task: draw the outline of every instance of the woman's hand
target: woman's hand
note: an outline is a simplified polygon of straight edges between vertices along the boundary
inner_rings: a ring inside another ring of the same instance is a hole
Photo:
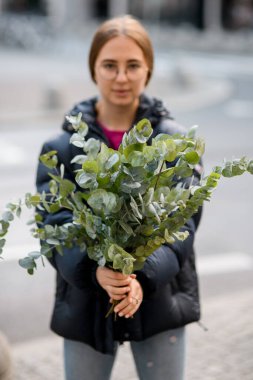
[[[114,312],[119,314],[118,315],[121,317],[129,318],[130,317],[138,310],[143,299],[143,292],[142,288],[140,284],[136,279],[137,278],[133,278],[129,285],[130,289],[130,290],[127,296],[119,303],[118,303],[114,309]]]
[[[97,280],[100,285],[107,293],[111,300],[115,300],[119,301],[127,297],[131,289],[130,285],[132,281],[136,276],[134,275],[125,275],[119,272],[117,272],[105,267],[98,267],[96,271],[96,276]]]

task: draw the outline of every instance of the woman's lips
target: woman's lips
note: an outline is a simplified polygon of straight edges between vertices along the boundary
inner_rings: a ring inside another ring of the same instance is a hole
[[[131,90],[126,90],[117,89],[113,90],[114,93],[119,96],[123,96],[121,97],[128,95],[130,91]]]

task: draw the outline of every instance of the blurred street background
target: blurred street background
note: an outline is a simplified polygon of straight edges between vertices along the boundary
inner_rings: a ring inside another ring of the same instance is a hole
[[[204,163],[206,173],[224,160],[242,156],[253,157],[253,0],[146,0],[142,1],[126,0],[61,0],[0,0],[0,214],[8,202],[34,190],[35,171],[42,142],[59,133],[64,116],[74,103],[96,94],[96,89],[89,78],[87,59],[90,40],[97,26],[102,20],[115,15],[129,13],[143,21],[152,38],[156,56],[154,77],[147,90],[149,94],[163,99],[177,121],[187,127],[199,124],[198,135],[206,140]],[[187,380],[253,380],[253,326],[252,322],[253,300],[252,195],[253,177],[246,173],[243,177],[221,181],[210,203],[205,204],[202,221],[195,241],[202,305],[202,327],[196,323],[188,327]],[[14,370],[14,380],[63,380],[61,339],[50,333],[49,324],[54,294],[54,270],[48,265],[39,267],[34,276],[29,276],[18,264],[18,259],[37,248],[37,242],[30,237],[29,227],[25,223],[30,214],[26,211],[21,219],[13,224],[0,265],[0,331],[9,341]],[[127,343],[123,345],[113,373],[113,380],[136,380],[137,376]]]

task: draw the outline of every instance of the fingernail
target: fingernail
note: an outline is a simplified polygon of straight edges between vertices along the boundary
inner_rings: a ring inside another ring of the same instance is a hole
[[[125,318],[129,318],[129,317],[128,313],[125,317]]]
[[[122,317],[123,315],[122,311],[121,313],[120,311],[119,316]]]

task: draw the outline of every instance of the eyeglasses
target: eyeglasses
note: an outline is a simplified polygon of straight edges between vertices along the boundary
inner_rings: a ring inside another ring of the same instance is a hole
[[[149,69],[140,63],[133,62],[135,63],[129,63],[123,70],[124,73],[130,81],[137,81],[143,78],[143,77],[147,72],[148,70]],[[108,80],[112,80],[116,79],[116,78],[120,72],[120,69],[117,64],[109,62],[106,62],[99,65],[97,69],[99,74],[103,79]]]

